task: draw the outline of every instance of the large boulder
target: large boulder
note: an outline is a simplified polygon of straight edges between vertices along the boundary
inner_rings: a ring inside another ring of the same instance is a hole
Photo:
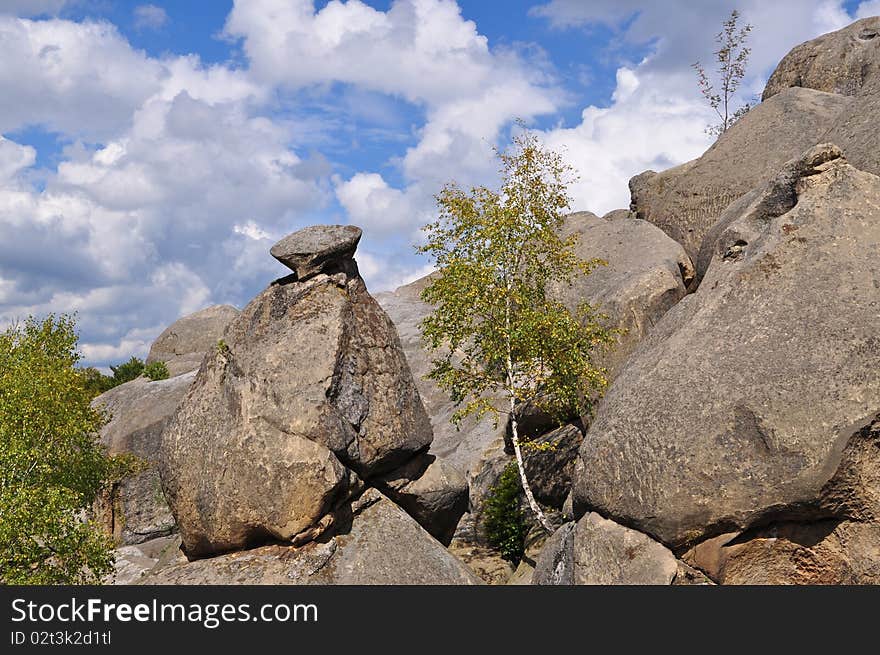
[[[790,87],[804,87],[844,95],[856,95],[868,81],[880,77],[880,17],[870,17],[855,22],[840,30],[823,35],[796,47],[785,56],[769,79],[762,96],[765,101]]]
[[[872,522],[878,515],[877,492],[866,480],[877,479],[878,455],[865,445],[865,432],[880,410],[880,178],[851,167],[833,146],[819,146],[803,156],[802,177],[792,181],[792,209],[781,214],[747,211],[718,237],[716,250],[699,290],[668,312],[632,357],[609,390],[584,441],[575,470],[574,514],[592,510],[646,533],[681,552],[713,536],[779,523],[829,520]]]
[[[840,115],[853,102],[852,98],[810,89],[790,88],[780,92],[751,110],[713,144],[709,150],[698,159],[658,174],[648,171],[630,180],[632,203],[631,208],[637,217],[655,224],[684,247],[692,259],[696,260],[703,239],[727,206],[747,192],[771,178],[783,164],[821,141]]]
[[[318,225],[305,228],[289,235],[277,242],[270,250],[270,254],[294,272],[299,280],[303,281],[319,273],[335,273],[345,268],[347,262],[352,259],[362,235],[361,228],[349,225]]]
[[[480,584],[480,580],[402,510],[375,490],[371,489],[354,504],[352,520],[348,526],[328,539],[298,547],[274,545],[197,561],[167,566],[139,579],[143,584],[176,585],[184,584],[349,585],[387,585],[434,584],[461,585]]]
[[[186,553],[194,558],[246,547],[273,539],[298,542],[314,538],[333,523],[336,511],[360,485],[359,479],[368,481],[398,468],[431,444],[431,427],[392,323],[367,291],[353,260],[347,259],[335,274],[319,273],[303,281],[291,276],[275,281],[252,301],[225,330],[223,342],[209,351],[191,389],[164,433],[160,459],[163,489],[177,519]]]
[[[608,264],[596,267],[589,275],[578,275],[568,284],[555,283],[549,292],[573,313],[581,303],[588,303],[607,316],[606,325],[619,330],[615,346],[598,358],[597,363],[607,367],[610,379],[656,322],[687,293],[687,287],[694,275],[694,268],[688,255],[680,245],[655,226],[643,220],[634,219],[621,212],[613,212],[602,219],[589,212],[579,212],[567,216],[561,232],[562,237],[576,235],[578,239],[574,251],[582,260],[602,259]]]
[[[594,513],[589,513],[575,523],[568,523],[559,528],[546,542],[538,557],[532,581],[535,585],[670,585],[678,573],[678,563],[672,552],[661,544],[641,533],[617,524]]]
[[[186,394],[196,375],[192,372],[165,380],[152,382],[142,377],[118,386],[98,396],[92,405],[107,412],[112,419],[101,429],[100,441],[112,455],[129,454],[139,459],[136,473],[114,484],[102,494],[98,507],[98,519],[119,545],[136,544],[170,534],[175,528],[175,521],[162,492],[158,469],[159,452],[162,432]]]
[[[205,353],[216,346],[226,327],[238,314],[238,309],[229,305],[215,305],[183,317],[164,330],[152,344],[146,360],[147,364],[160,361],[165,363],[171,376],[175,376],[198,369]]]
[[[850,163],[862,170],[880,175],[880,129],[877,128],[880,115],[880,75],[876,75],[865,84],[848,108],[841,113],[833,127],[822,140],[839,145]],[[880,46],[880,36],[875,39]]]

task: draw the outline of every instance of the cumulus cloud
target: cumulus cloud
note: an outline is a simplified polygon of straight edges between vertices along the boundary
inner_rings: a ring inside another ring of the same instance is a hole
[[[164,8],[151,4],[137,5],[133,10],[134,24],[137,29],[159,29],[166,25],[169,18]]]
[[[880,0],[866,0],[860,4],[856,12],[856,17],[860,19],[875,16],[880,16]]]

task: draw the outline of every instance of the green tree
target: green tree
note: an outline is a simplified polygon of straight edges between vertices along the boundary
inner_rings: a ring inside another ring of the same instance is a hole
[[[114,366],[111,365],[110,368],[113,374],[113,382],[111,388],[138,378],[144,371],[145,366],[143,361],[136,357],[132,356],[127,362]]]
[[[112,568],[112,543],[83,517],[105,481],[121,474],[119,460],[107,457],[95,438],[106,418],[90,406],[91,394],[86,385],[87,378],[75,365],[79,359],[73,319],[50,316],[41,322],[31,318],[0,333],[0,582],[7,584],[43,584],[96,582]]]
[[[500,552],[503,559],[518,565],[524,553],[528,528],[520,501],[522,490],[521,482],[516,465],[508,465],[491,489],[485,501],[483,515],[483,524],[489,544]]]
[[[169,378],[169,372],[165,363],[161,361],[155,361],[144,366],[143,373],[148,378],[153,381],[163,380]]]
[[[582,261],[573,251],[577,236],[562,238],[558,232],[570,203],[567,188],[573,173],[558,154],[543,149],[533,134],[518,135],[510,152],[495,152],[500,160],[501,186],[497,192],[482,186],[465,192],[452,182],[437,195],[439,220],[424,227],[427,243],[418,249],[434,259],[440,274],[422,293],[422,299],[435,307],[421,325],[426,344],[436,353],[429,376],[459,405],[452,421],[489,417],[497,423],[502,416],[510,421],[513,445],[523,490],[531,510],[547,530],[553,529],[533,495],[525,473],[516,409],[529,400],[559,418],[587,412],[591,399],[607,385],[605,370],[595,366],[590,358],[596,345],[611,343],[611,333],[600,325],[593,308],[583,303],[574,315],[546,292],[549,283],[569,283],[574,274],[587,274],[602,261]]]
[[[740,15],[737,10],[733,10],[729,18],[723,22],[721,32],[716,35],[715,39],[719,49],[714,53],[717,64],[717,90],[705,69],[699,61],[691,65],[697,72],[699,86],[703,96],[721,120],[720,124],[708,126],[706,132],[717,137],[724,133],[740,118],[750,110],[751,104],[746,104],[734,110],[733,103],[736,94],[745,76],[751,51],[746,45],[749,35],[753,28],[749,23],[738,29]]]

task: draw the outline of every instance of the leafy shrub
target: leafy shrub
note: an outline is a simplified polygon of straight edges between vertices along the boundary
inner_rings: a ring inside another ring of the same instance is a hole
[[[485,500],[483,522],[486,535],[491,546],[500,552],[503,559],[517,565],[523,556],[528,528],[526,517],[521,505],[522,489],[518,468],[512,461],[504,470]]]
[[[112,373],[113,387],[135,379],[143,374],[145,366],[143,361],[138,358],[133,356],[127,362],[114,366],[110,366]]]
[[[165,363],[160,361],[156,361],[146,365],[143,370],[143,374],[150,379],[154,381],[167,379],[169,376],[169,372]]]
[[[112,568],[113,558],[111,541],[82,516],[108,479],[123,475],[128,464],[106,455],[96,436],[107,418],[90,406],[91,395],[86,383],[95,376],[74,368],[80,356],[76,351],[77,338],[72,318],[50,316],[41,322],[31,318],[0,333],[0,584],[49,584],[96,583]]]

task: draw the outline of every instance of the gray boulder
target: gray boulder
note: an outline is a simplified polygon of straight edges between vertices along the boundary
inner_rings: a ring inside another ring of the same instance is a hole
[[[375,483],[382,492],[404,509],[414,518],[434,537],[445,545],[449,545],[461,517],[468,509],[468,485],[464,476],[447,462],[428,454],[415,458],[409,463]]]
[[[362,235],[361,229],[355,226],[327,225],[306,227],[287,236],[273,245],[270,251],[271,255],[293,271],[301,282],[321,272],[332,274],[343,270],[352,259]]]
[[[559,528],[545,544],[538,558],[533,578],[533,585],[670,585],[678,573],[678,563],[675,557],[667,548],[641,533],[627,528],[605,519],[593,512],[581,518],[577,523],[568,523]]]
[[[162,492],[158,470],[159,451],[162,431],[170,420],[195,378],[195,372],[190,372],[170,379],[152,382],[142,377],[118,386],[98,396],[92,404],[108,413],[112,419],[101,429],[100,440],[110,455],[129,454],[138,458],[141,469],[136,473],[114,484],[102,494],[96,508],[99,521],[119,545],[135,544],[170,534],[175,528],[175,521]]]
[[[454,557],[402,510],[375,490],[369,491],[352,506],[353,515],[349,525],[327,539],[311,542],[300,547],[274,545],[212,558],[167,566],[140,579],[143,584],[174,585],[186,584],[335,585],[397,585],[428,584],[461,585],[480,584],[480,580],[463,564]]]
[[[822,140],[834,143],[840,146],[849,162],[858,168],[880,176],[880,132],[877,128],[878,116],[880,116],[880,75],[876,75],[863,86],[863,87],[847,109],[843,111],[831,129]],[[880,42],[880,36],[874,40]]]
[[[741,531],[773,521],[858,520],[868,517],[873,495],[861,481],[857,462],[841,456],[857,446],[858,437],[880,410],[880,320],[880,178],[849,166],[832,145],[813,149],[803,157],[803,177],[792,182],[796,198],[790,210],[780,215],[746,212],[719,236],[715,253],[699,290],[668,312],[632,357],[609,390],[582,445],[574,473],[574,514],[594,510],[646,533],[681,552],[706,539],[725,532]]]
[[[796,47],[784,57],[769,79],[762,97],[765,101],[789,87],[802,87],[849,96],[856,95],[868,81],[880,77],[880,17],[870,17],[855,22],[840,30],[823,35]]]
[[[289,277],[275,282],[253,300],[227,328],[223,344],[208,353],[191,390],[163,434],[160,462],[163,488],[178,523],[187,555],[197,557],[247,547],[273,539],[300,542],[313,538],[333,524],[335,512],[360,485],[358,479],[370,480],[398,468],[431,443],[431,427],[400,346],[393,324],[367,291],[352,262],[347,272],[314,275],[304,282]]]
[[[658,174],[649,171],[630,180],[632,201],[631,210],[640,218],[655,224],[684,247],[691,258],[696,260],[703,239],[728,205],[749,191],[773,177],[785,163],[821,141],[853,99],[812,89],[790,88],[782,91],[755,107],[715,142],[705,154],[696,160]]]
[[[579,236],[574,252],[583,260],[603,259],[608,265],[596,267],[589,275],[578,275],[567,285],[555,284],[549,293],[574,313],[580,303],[588,303],[607,316],[605,324],[620,331],[615,346],[606,353],[600,353],[597,363],[608,368],[611,379],[656,322],[687,293],[687,287],[695,274],[692,262],[682,247],[656,227],[645,221],[626,218],[612,212],[611,217],[599,218],[588,212],[579,212],[567,216],[562,231],[562,237]]]
[[[172,377],[198,369],[206,352],[216,346],[226,327],[239,313],[237,309],[229,305],[215,305],[183,317],[164,330],[152,344],[146,360],[147,364],[160,361],[165,363]]]

